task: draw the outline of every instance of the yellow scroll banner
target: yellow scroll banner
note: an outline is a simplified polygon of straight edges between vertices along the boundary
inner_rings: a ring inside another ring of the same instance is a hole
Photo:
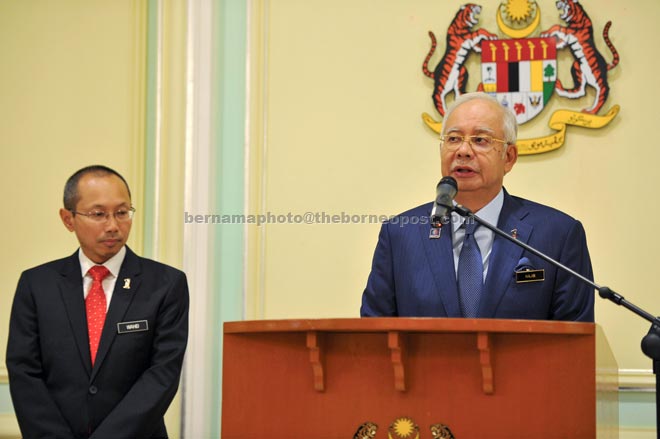
[[[565,140],[566,128],[569,125],[578,126],[584,128],[596,129],[601,128],[609,124],[616,116],[620,109],[620,105],[615,105],[602,116],[568,110],[558,110],[553,113],[547,125],[556,132],[547,136],[529,139],[517,139],[518,155],[527,155],[544,153],[555,150],[562,146]],[[440,134],[442,129],[442,122],[436,121],[426,113],[422,113],[422,120],[436,133]]]

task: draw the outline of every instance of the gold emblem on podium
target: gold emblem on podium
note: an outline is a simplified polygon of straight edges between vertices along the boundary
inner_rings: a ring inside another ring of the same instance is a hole
[[[388,429],[388,439],[421,439],[419,427],[410,417],[399,417],[392,422]],[[378,429],[378,425],[372,422],[368,421],[360,425],[352,439],[376,439],[376,434]],[[431,439],[456,439],[448,426],[441,423],[430,424]]]
[[[388,435],[389,439],[419,439],[419,427],[415,424],[411,418],[406,417],[402,417],[395,420],[390,426],[388,431]]]

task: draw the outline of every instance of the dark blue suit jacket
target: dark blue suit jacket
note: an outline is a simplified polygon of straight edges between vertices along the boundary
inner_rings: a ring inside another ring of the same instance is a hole
[[[456,317],[461,317],[454,264],[450,226],[443,227],[440,239],[429,239],[431,226],[428,220],[433,204],[429,203],[410,210],[382,225],[370,275],[362,299],[361,316]],[[478,313],[479,318],[562,320],[594,322],[594,290],[586,284],[499,236],[495,236],[485,286]],[[497,226],[508,234],[516,231],[518,240],[526,243],[588,278],[593,279],[592,269],[584,230],[580,222],[555,209],[509,195],[505,190],[503,206]],[[545,281],[522,283],[517,282],[515,272],[527,269],[544,269]]]
[[[12,309],[6,360],[12,399],[23,438],[167,438],[163,416],[177,390],[188,333],[188,287],[184,273],[166,265],[137,256],[128,248],[119,273],[106,318],[94,366],[91,365],[81,271],[78,253],[25,271],[19,281]],[[148,330],[132,331],[119,331],[118,323],[146,321]]]

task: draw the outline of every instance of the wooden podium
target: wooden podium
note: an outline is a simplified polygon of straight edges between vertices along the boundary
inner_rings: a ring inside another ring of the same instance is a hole
[[[598,325],[585,323],[515,320],[403,318],[364,318],[359,319],[286,320],[229,322],[224,325],[222,437],[226,439],[352,439],[359,427],[372,432],[364,438],[385,439],[485,439],[618,438],[617,366]]]

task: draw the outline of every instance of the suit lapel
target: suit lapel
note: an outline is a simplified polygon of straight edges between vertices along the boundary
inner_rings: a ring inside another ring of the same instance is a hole
[[[452,245],[452,225],[450,223],[441,227],[441,234],[439,239],[429,239],[431,225],[421,225],[418,227],[421,239],[435,284],[447,317],[460,317],[461,313],[458,299],[458,295]]]
[[[488,318],[493,318],[502,299],[511,283],[515,268],[523,252],[522,248],[504,238],[496,235],[494,239],[485,285],[478,316]],[[533,227],[522,221],[528,212],[523,208],[522,203],[511,197],[505,190],[503,208],[497,226],[506,233],[511,234],[515,233],[519,241],[527,243],[532,232]]]
[[[91,378],[93,379],[104,360],[117,334],[117,324],[123,320],[127,310],[139,288],[141,281],[139,274],[141,270],[139,259],[127,246],[127,251],[115,284],[109,308],[107,313]]]
[[[89,375],[91,371],[91,364],[85,305],[80,261],[79,261],[77,250],[73,255],[65,260],[60,271],[61,277],[58,287],[66,309],[67,315],[82,362],[86,371]]]

